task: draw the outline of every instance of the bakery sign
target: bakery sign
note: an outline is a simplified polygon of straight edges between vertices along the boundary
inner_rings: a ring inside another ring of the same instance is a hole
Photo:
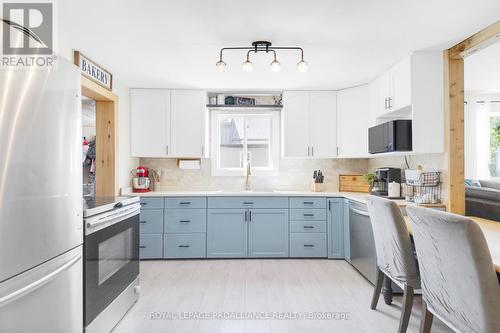
[[[101,66],[96,63],[78,51],[74,51],[74,63],[80,68],[82,75],[97,83],[107,89],[111,91],[112,89],[112,74]]]

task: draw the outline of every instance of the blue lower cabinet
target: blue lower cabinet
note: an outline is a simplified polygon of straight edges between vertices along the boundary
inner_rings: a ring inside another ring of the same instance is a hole
[[[325,221],[290,221],[290,232],[301,232],[326,233],[327,231],[327,222]]]
[[[163,233],[163,209],[142,209],[140,213],[140,234],[159,234]]]
[[[189,233],[187,234],[164,234],[164,258],[206,258],[206,233]]]
[[[215,258],[246,257],[248,248],[248,233],[247,222],[248,210],[244,209],[207,209],[207,258]]]
[[[349,201],[346,199],[344,199],[343,204],[343,213],[344,235],[344,255],[345,259],[349,262],[351,262],[350,244],[350,240],[349,219]]]
[[[344,222],[343,218],[344,214],[344,200],[341,198],[328,198],[327,217],[328,239],[328,257],[336,259],[345,259],[344,250]]]
[[[288,257],[288,251],[289,243],[288,236],[289,232],[288,219],[288,209],[252,209],[247,212],[248,235],[248,257]]]
[[[165,233],[202,233],[206,232],[206,209],[166,209],[164,217],[165,225]]]
[[[290,257],[327,257],[327,233],[290,233]]]
[[[140,259],[161,259],[163,256],[163,234],[140,234],[139,253]]]

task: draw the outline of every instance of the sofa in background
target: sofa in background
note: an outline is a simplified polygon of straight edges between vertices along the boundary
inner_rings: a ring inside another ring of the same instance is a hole
[[[500,180],[481,180],[477,181],[466,181],[466,187],[465,191],[466,195],[466,215],[479,217],[497,221],[500,221]]]

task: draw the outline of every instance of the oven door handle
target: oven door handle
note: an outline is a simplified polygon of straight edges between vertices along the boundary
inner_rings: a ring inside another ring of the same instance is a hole
[[[129,218],[140,213],[140,205],[138,204],[134,204],[129,208],[123,209],[123,208],[119,210],[115,213],[108,215],[102,217],[95,222],[87,222],[86,224],[87,228],[94,228],[102,224],[106,223],[110,223]]]
[[[71,259],[50,273],[39,279],[11,293],[5,296],[0,298],[0,306],[2,306],[9,302],[19,298],[37,289],[43,285],[47,283],[60,274],[72,266],[81,259],[82,255],[78,254]]]

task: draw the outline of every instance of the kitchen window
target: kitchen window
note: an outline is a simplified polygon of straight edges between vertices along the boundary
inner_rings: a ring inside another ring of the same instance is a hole
[[[279,111],[247,111],[238,112],[218,111],[212,111],[211,117],[212,171],[212,176],[242,176],[245,174],[246,160],[250,161],[252,175],[274,175],[278,174],[279,161]]]

